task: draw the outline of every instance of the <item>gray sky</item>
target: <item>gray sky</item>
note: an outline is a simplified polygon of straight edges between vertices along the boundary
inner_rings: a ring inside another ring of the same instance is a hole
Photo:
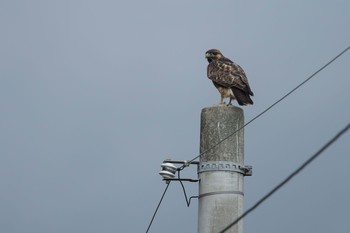
[[[165,187],[158,174],[162,161],[167,158],[182,160],[191,159],[199,154],[199,118],[201,109],[219,102],[219,95],[206,76],[205,50],[216,48],[245,68],[253,92],[255,105],[244,108],[246,121],[250,120],[313,73],[350,44],[350,5],[349,1],[142,1],[30,1],[2,0],[0,4],[0,120],[0,233],[145,232],[155,208]],[[348,52],[301,88],[245,129],[245,163],[253,166],[253,176],[245,178],[245,208],[249,207],[304,161],[349,122],[350,53]],[[348,179],[350,133],[347,133],[301,174],[245,219],[245,233],[264,232],[300,232],[339,233],[349,230],[350,187]],[[187,207],[179,184],[172,183],[149,232],[197,232],[197,200]],[[188,195],[197,195],[197,184],[186,184]],[[195,167],[183,171],[183,176],[196,178]]]

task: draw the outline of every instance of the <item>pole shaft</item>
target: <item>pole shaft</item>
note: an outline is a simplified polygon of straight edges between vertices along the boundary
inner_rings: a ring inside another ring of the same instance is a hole
[[[202,109],[201,118],[200,149],[200,153],[207,151],[200,156],[199,173],[199,196],[198,219],[198,233],[215,233],[219,232],[243,213],[243,174],[237,171],[237,167],[244,164],[244,132],[241,130],[209,151],[207,150],[243,126],[244,122],[243,110],[241,108],[232,106],[215,106]],[[227,232],[232,233],[243,233],[243,222],[241,221]]]

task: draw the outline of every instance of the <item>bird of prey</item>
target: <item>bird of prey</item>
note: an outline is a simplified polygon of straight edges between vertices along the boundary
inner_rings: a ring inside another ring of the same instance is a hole
[[[243,69],[237,64],[224,56],[219,50],[215,49],[210,49],[204,54],[209,63],[207,69],[207,76],[213,83],[220,93],[221,97],[220,104],[225,104],[223,101],[224,98],[230,98],[229,105],[231,105],[232,100],[236,99],[239,105],[246,105],[253,104],[253,100],[249,97],[254,95],[250,88],[246,75]]]

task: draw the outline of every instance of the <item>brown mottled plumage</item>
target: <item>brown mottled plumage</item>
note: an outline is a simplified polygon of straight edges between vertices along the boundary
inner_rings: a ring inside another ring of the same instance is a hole
[[[243,69],[237,64],[233,62],[229,59],[223,56],[219,50],[215,49],[212,49],[207,51],[205,55],[209,63],[207,69],[207,75],[210,80],[212,80],[215,86],[218,90],[220,92],[221,98],[220,104],[224,104],[223,99],[226,98],[230,98],[229,105],[230,105],[232,100],[236,99],[239,105],[246,105],[253,104],[253,100],[249,97],[254,95],[250,88],[246,75]]]

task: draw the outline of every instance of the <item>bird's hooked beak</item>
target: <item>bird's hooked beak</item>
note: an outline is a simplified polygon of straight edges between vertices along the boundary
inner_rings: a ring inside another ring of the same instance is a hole
[[[207,58],[211,57],[211,54],[210,53],[206,53],[205,56],[205,58]]]

